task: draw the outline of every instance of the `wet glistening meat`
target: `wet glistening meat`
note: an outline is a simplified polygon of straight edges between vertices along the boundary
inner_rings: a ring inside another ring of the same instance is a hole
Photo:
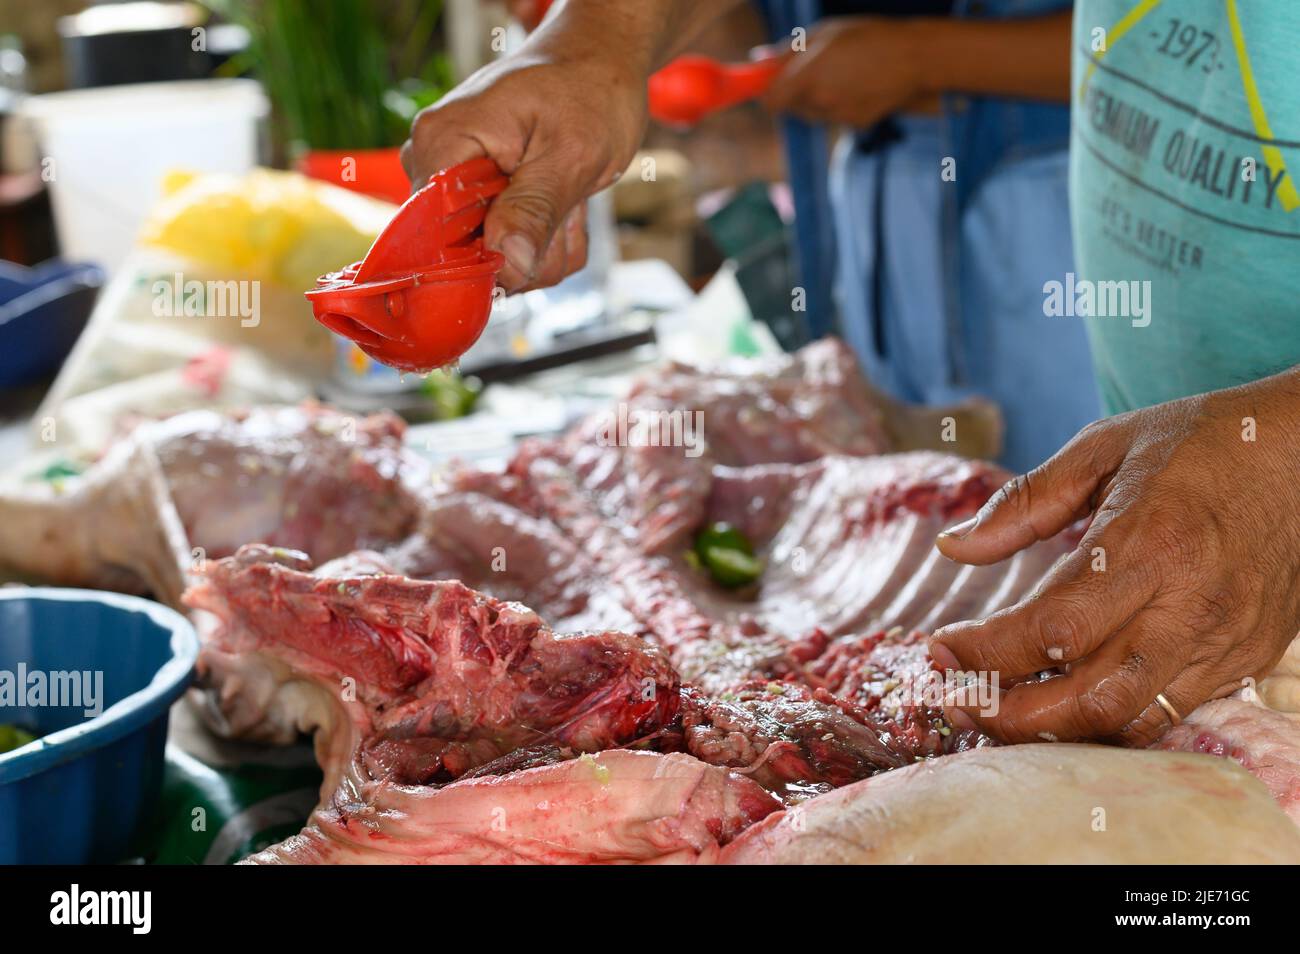
[[[555,439],[525,441],[503,471],[461,467],[439,474],[402,445],[402,423],[389,414],[356,420],[323,407],[258,409],[239,416],[186,415],[142,427],[58,499],[37,501],[53,530],[27,556],[28,569],[68,581],[150,590],[193,609],[203,634],[204,710],[221,733],[282,744],[310,732],[325,774],[320,803],[303,833],[252,858],[257,862],[590,862],[807,860],[814,837],[857,844],[876,804],[898,813],[909,788],[927,805],[932,768],[950,764],[951,798],[981,786],[985,764],[1025,773],[1046,805],[1068,776],[1155,781],[1148,762],[1176,758],[1158,750],[1113,757],[1101,746],[1027,746],[1022,756],[943,719],[924,636],[945,623],[984,616],[1021,598],[1078,539],[1078,526],[992,567],[965,567],[943,559],[932,546],[936,533],[975,511],[1010,476],[993,465],[933,451],[893,452],[890,431],[842,344],[826,340],[784,360],[706,373],[676,365],[632,389],[630,406],[653,411],[702,410],[699,451],[603,441],[608,423],[598,414]],[[1272,801],[1300,821],[1300,732],[1295,717],[1243,695],[1206,704],[1156,747],[1200,755],[1162,781],[1166,811],[1152,811],[1133,850],[1194,814],[1227,819],[1240,764],[1268,788],[1248,803],[1266,829]],[[751,540],[763,573],[748,586],[722,587],[690,558],[695,534],[723,523]],[[154,526],[133,544],[110,540],[114,515]],[[151,475],[133,495],[116,488],[112,470]],[[1056,777],[1028,752],[1054,750],[1070,771]],[[1231,849],[1192,841],[1179,848],[1197,861]],[[0,558],[18,552],[4,537],[23,528],[0,529]],[[1285,853],[1295,829],[1271,839]],[[175,562],[201,554],[195,573]],[[885,850],[866,838],[863,859]]]

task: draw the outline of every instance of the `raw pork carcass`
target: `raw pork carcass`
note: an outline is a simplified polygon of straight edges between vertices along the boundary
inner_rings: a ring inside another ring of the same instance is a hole
[[[967,457],[987,458],[997,456],[1003,430],[1000,415],[994,404],[977,398],[949,407],[915,407],[902,404],[875,389],[864,377],[851,350],[837,338],[825,338],[788,355],[759,359],[735,359],[704,367],[674,362],[638,381],[628,398],[633,407],[702,410],[705,432],[717,463],[729,465],[806,462],[828,454],[868,455],[890,451],[941,450]]]
[[[805,546],[808,567],[772,565],[758,593],[742,596],[722,591],[673,556],[646,554],[636,537],[603,512],[572,476],[552,460],[536,457],[532,463],[533,513],[525,513],[497,499],[463,492],[445,495],[433,503],[418,539],[388,550],[385,565],[414,578],[454,577],[503,599],[518,599],[537,609],[561,631],[597,628],[630,632],[662,647],[693,686],[685,699],[682,730],[686,750],[709,762],[745,771],[783,795],[808,794],[928,757],[975,746],[981,737],[950,729],[937,707],[900,705],[902,682],[921,678],[930,666],[919,637],[903,629],[884,630],[873,622],[919,621],[918,606],[943,621],[941,593],[928,605],[913,590],[914,577],[929,560],[924,544],[940,527],[974,509],[997,486],[1000,471],[934,455],[833,460],[786,469],[769,504],[768,526],[746,525],[767,554],[774,545]],[[271,708],[278,672],[209,646],[204,654],[214,721],[230,734],[276,739],[292,738],[297,722]],[[1041,571],[1063,548],[1054,540],[1017,562],[982,574],[984,598],[1013,597],[1035,577],[1017,569],[1031,564]],[[831,562],[846,547],[866,567],[892,567],[892,572],[847,575],[834,603],[825,597],[817,562],[848,572],[847,561]],[[883,615],[894,605],[906,609],[895,616]],[[737,499],[732,486],[719,499]]]
[[[718,463],[736,465],[781,462],[800,463],[833,453],[867,456],[893,450],[895,442],[887,433],[882,405],[865,381],[850,350],[838,339],[824,339],[793,354],[762,360],[736,360],[706,369],[674,362],[635,383],[626,402],[639,412],[662,410],[699,411],[711,452]]]
[[[198,410],[138,426],[83,475],[0,493],[0,566],[59,584],[149,593],[178,607],[186,573],[200,558],[229,555],[246,543],[261,543],[303,550],[322,561],[361,548],[395,543],[412,532],[433,488],[427,463],[402,448],[403,422],[390,412],[359,418],[309,403],[300,407],[254,409],[232,415]]]
[[[1007,477],[996,467],[925,452],[864,458],[831,457],[805,464],[709,469],[703,491],[664,498],[656,504],[655,527],[725,520],[747,532],[768,564],[758,588],[742,594],[723,590],[687,566],[680,553],[646,541],[643,510],[622,505],[637,477],[622,465],[633,449],[587,444],[575,455],[572,434],[560,442],[533,443],[522,450],[494,495],[483,475],[474,475],[469,489],[435,503],[420,546],[394,558],[402,571],[419,577],[450,572],[478,588],[524,600],[562,629],[598,625],[636,633],[665,648],[678,671],[693,687],[685,708],[687,750],[710,762],[746,770],[783,795],[821,790],[925,757],[974,746],[980,739],[947,726],[938,707],[897,707],[897,693],[865,691],[873,660],[895,675],[918,677],[930,668],[922,644],[907,628],[949,622],[987,605],[990,611],[1021,597],[1073,542],[1072,533],[1043,543],[1001,566],[967,572],[936,555],[931,542],[939,530],[973,512]],[[503,592],[487,559],[489,548],[505,552],[507,568],[517,547],[527,554],[522,571],[541,570],[534,589],[516,574]],[[465,545],[477,514],[487,520],[476,559]]]
[[[237,659],[243,668],[260,665],[288,673],[269,706],[300,731],[313,731],[325,775],[321,803],[304,833],[258,857],[267,861],[682,861],[714,858],[719,847],[780,804],[756,783],[681,754],[605,750],[653,739],[670,723],[680,702],[676,675],[658,651],[637,638],[609,632],[555,636],[530,610],[481,596],[454,582],[421,582],[391,574],[376,555],[360,554],[310,572],[304,555],[252,545],[205,567],[205,581],[186,596],[192,605],[214,615],[204,658]]]
[[[871,454],[896,440],[897,429],[863,413],[865,386],[830,343],[752,374],[707,375],[678,368],[633,392],[630,409],[702,411],[703,438],[691,448],[619,444],[599,414],[559,439],[527,442],[503,474],[462,468],[436,486],[422,460],[401,449],[401,424],[388,415],[356,420],[321,408],[260,410],[231,418],[191,414],[143,428],[90,472],[61,488],[0,499],[0,560],[63,581],[141,589],[175,600],[197,549],[218,558],[246,543],[268,544],[207,565],[193,594],[206,640],[201,662],[213,724],[225,734],[284,743],[312,731],[327,778],[322,802],[305,832],[257,859],[410,861],[711,860],[739,833],[785,804],[779,827],[804,807],[823,819],[868,817],[881,780],[921,791],[928,775],[911,764],[981,766],[947,774],[946,809],[995,825],[1004,808],[981,789],[986,769],[1023,789],[1025,801],[1058,797],[1053,773],[1016,774],[1022,756],[947,725],[937,706],[910,693],[929,671],[923,635],[944,623],[988,614],[1024,596],[1078,537],[1070,530],[997,566],[968,569],[942,559],[931,546],[936,531],[971,514],[1008,475],[989,465],[937,453]],[[1294,808],[1298,759],[1292,723],[1232,702],[1202,707],[1164,745],[1233,757],[1264,780],[1283,806]],[[739,527],[754,541],[766,568],[756,585],[724,591],[683,559],[696,530],[718,520]],[[1100,777],[1145,799],[1146,761],[1114,767],[1098,747],[1059,748],[1062,778]],[[459,639],[469,618],[491,629],[504,617],[503,655],[467,664]],[[1260,683],[1260,697],[1270,701],[1296,698],[1300,662]],[[1153,836],[1151,861],[1169,847]]]
[[[1257,782],[1227,760],[1069,745],[979,749],[913,763],[912,755],[865,767],[840,762],[840,784],[885,767],[894,769],[828,793],[812,784],[786,809],[755,781],[780,789],[797,770],[769,773],[769,765],[796,756],[785,750],[733,772],[683,753],[610,748],[624,744],[671,745],[677,682],[662,657],[642,641],[611,633],[556,638],[529,612],[473,595],[458,584],[419,583],[389,574],[379,558],[363,554],[308,573],[301,555],[248,548],[206,568],[208,581],[189,597],[221,620],[206,647],[282,663],[290,674],[277,704],[298,712],[298,729],[315,730],[319,756],[327,772],[321,803],[302,833],[249,859],[255,863],[894,862],[1272,862],[1300,860],[1300,837]],[[807,716],[773,707],[754,720],[723,723],[710,744],[751,746],[756,731],[797,733]],[[771,696],[797,709],[807,698],[804,687],[786,682]],[[897,640],[876,665],[913,655],[914,640]],[[701,703],[689,689],[682,693],[687,708]],[[888,740],[867,737],[862,746],[888,746]],[[304,706],[304,681],[316,698]]]
[[[560,442],[535,442],[524,448],[503,479],[475,474],[432,508],[425,537],[397,561],[407,573],[448,572],[493,592],[505,581],[486,566],[487,541],[531,554],[506,589],[564,627],[599,624],[637,633],[664,647],[691,690],[684,696],[683,727],[687,749],[706,761],[742,770],[788,798],[820,791],[918,760],[987,745],[987,738],[953,729],[934,705],[908,704],[905,697],[931,669],[922,635],[951,621],[985,616],[1022,598],[1078,540],[1077,528],[990,567],[964,567],[943,559],[932,547],[935,533],[975,511],[1007,477],[989,465],[926,452],[855,459],[835,455],[800,465],[778,464],[687,471],[679,458],[666,473],[692,474],[663,484],[674,492],[652,496],[653,507],[635,505],[643,460],[668,457],[665,449],[610,448],[572,433]],[[757,587],[739,594],[719,589],[684,564],[679,553],[693,528],[717,519],[739,527],[756,542],[767,567]],[[1271,773],[1273,741],[1250,735],[1236,754],[1289,807],[1299,777],[1300,736],[1287,725],[1276,736],[1292,758],[1280,773]],[[491,516],[477,558],[465,544],[477,513]],[[1185,730],[1166,744],[1198,749]],[[1234,751],[1200,740],[1200,751]]]
[[[611,633],[556,637],[523,608],[480,597],[456,583],[422,583],[391,574],[378,556],[360,554],[310,572],[301,554],[252,546],[205,567],[206,581],[188,597],[218,620],[205,649],[283,667],[288,674],[275,705],[296,713],[296,729],[314,732],[325,775],[322,800],[303,832],[250,858],[255,863],[883,862],[1158,861],[1163,863],[1297,861],[1300,837],[1249,775],[1229,762],[1065,745],[971,751],[914,764],[910,755],[892,762],[890,771],[787,808],[761,787],[764,765],[736,773],[680,752],[637,751],[616,746],[664,743],[679,699],[676,677],[661,655],[641,640]],[[801,715],[772,708],[767,731],[796,732]],[[714,744],[736,744],[728,735],[750,738],[756,725],[736,722],[714,736]],[[796,708],[805,697],[785,698],[800,686],[785,683],[776,697]],[[861,766],[845,765],[839,783],[861,777]],[[766,780],[780,786],[789,771]]]

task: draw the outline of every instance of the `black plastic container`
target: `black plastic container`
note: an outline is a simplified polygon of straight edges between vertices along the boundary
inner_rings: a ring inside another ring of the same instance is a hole
[[[58,22],[69,88],[85,88],[132,83],[155,82],[201,78],[210,74],[213,62],[207,51],[206,27],[202,27],[202,14],[185,5],[129,3],[96,7],[83,14],[61,18]]]

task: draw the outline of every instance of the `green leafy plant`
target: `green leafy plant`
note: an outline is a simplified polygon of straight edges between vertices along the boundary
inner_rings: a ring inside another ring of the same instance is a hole
[[[232,61],[231,69],[252,71],[266,87],[288,142],[313,149],[366,149],[398,146],[404,139],[415,111],[440,97],[453,84],[447,57],[431,49],[443,8],[438,0],[205,0],[211,11],[248,29],[251,41],[246,54]]]

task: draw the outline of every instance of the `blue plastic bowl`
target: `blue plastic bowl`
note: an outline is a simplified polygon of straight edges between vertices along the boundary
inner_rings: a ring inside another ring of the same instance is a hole
[[[0,722],[18,725],[42,737],[0,756],[0,864],[114,863],[124,859],[153,812],[160,791],[169,708],[190,683],[199,647],[194,628],[178,613],[144,599],[77,589],[16,588],[0,590]],[[30,691],[34,672],[47,674],[79,672],[102,673],[101,711],[92,717],[85,716],[85,693],[71,706],[49,705],[54,701],[66,701],[71,691],[42,705],[19,706],[7,695],[18,678],[21,665]]]

